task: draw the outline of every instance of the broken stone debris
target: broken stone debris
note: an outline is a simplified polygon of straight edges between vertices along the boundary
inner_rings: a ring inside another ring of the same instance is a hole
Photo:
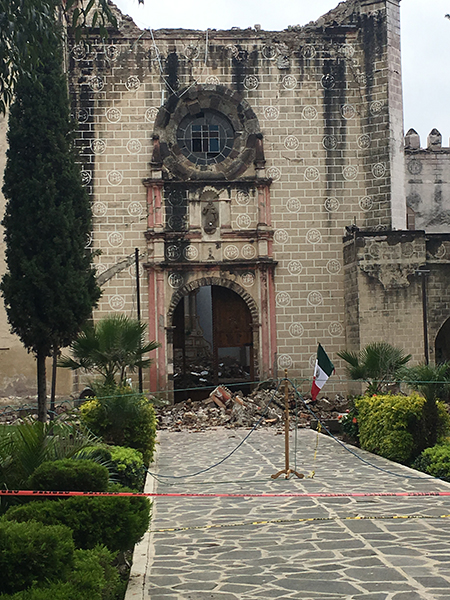
[[[284,390],[272,388],[263,389],[262,385],[247,396],[240,391],[232,392],[224,386],[218,386],[209,394],[205,389],[205,398],[197,401],[188,400],[172,405],[155,407],[159,429],[178,431],[202,431],[212,427],[224,426],[229,428],[252,427],[260,421],[259,427],[275,427],[282,431],[284,427]],[[324,397],[313,403],[310,399],[305,399],[306,405],[300,398],[296,401],[292,391],[289,396],[291,427],[309,427],[317,418],[322,422],[337,419],[344,414],[348,408],[348,401],[338,394],[334,399]],[[36,418],[36,396],[25,397],[10,397],[0,398],[0,423],[11,424],[30,416]],[[77,403],[74,399],[64,402],[57,398],[55,412],[59,415],[66,412],[70,415]]]
[[[261,420],[259,427],[276,427],[280,429],[284,429],[284,390],[258,389],[246,396],[241,392],[232,392],[224,386],[219,386],[208,395],[206,390],[204,400],[188,400],[175,404],[156,408],[159,429],[178,431],[190,430],[195,431],[201,431],[208,428],[222,426],[230,428],[245,427],[252,427]],[[291,427],[310,427],[310,423],[316,419],[323,420],[337,419],[348,410],[348,400],[338,395],[334,399],[328,398],[322,398],[315,402],[298,400],[291,392],[289,400]]]

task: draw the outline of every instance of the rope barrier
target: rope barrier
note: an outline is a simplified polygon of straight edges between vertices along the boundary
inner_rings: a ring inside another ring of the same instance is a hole
[[[422,476],[416,476],[404,474],[399,474],[384,468],[377,466],[357,453],[332,434],[326,426],[320,419],[311,409],[293,383],[290,381],[291,384],[308,411],[317,421],[320,426],[327,434],[329,436],[343,448],[362,462],[375,469],[390,475],[404,479],[435,480],[439,480],[439,478],[425,474]]]
[[[260,417],[257,422],[250,431],[232,451],[222,459],[216,463],[204,469],[202,469],[194,473],[183,475],[163,475],[154,473],[147,469],[147,473],[153,477],[158,482],[159,478],[176,479],[183,479],[188,477],[192,477],[209,471],[223,463],[229,458],[242,446],[263,420],[268,409],[281,383],[281,380],[273,392],[271,397],[264,408]]]
[[[322,430],[345,450],[359,460],[370,467],[387,474],[405,479],[432,480],[440,480],[439,478],[425,473],[421,476],[408,475],[404,473],[400,474],[378,466],[366,459],[350,448],[335,436],[331,432],[310,407],[297,388],[296,384],[290,379],[287,380],[291,385],[295,393],[296,408],[295,445],[295,465],[297,465],[297,454],[298,406],[297,399],[300,399],[306,409],[310,414],[318,423],[318,431],[314,453],[313,464],[315,463],[318,451],[319,433]],[[281,384],[286,378],[276,380],[277,384],[259,419],[249,432],[234,449],[223,458],[217,462],[210,466],[189,474],[183,475],[165,475],[153,472],[147,469],[147,473],[160,483],[166,483],[164,479],[178,480],[196,476],[207,472],[221,465],[233,455],[247,440],[250,436],[257,428],[263,420],[271,403],[273,402]],[[187,388],[184,390],[175,390],[178,391],[185,391],[201,389],[209,389],[207,388]],[[316,472],[312,470],[308,477],[313,478]],[[252,382],[260,384],[275,381],[272,379],[265,382]],[[130,392],[130,395],[137,395],[137,392]],[[24,410],[24,406],[16,410]],[[105,399],[113,396],[104,396]],[[209,484],[213,482],[201,482]]]

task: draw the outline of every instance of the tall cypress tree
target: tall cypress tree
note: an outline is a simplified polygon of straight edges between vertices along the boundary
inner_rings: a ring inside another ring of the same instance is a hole
[[[35,355],[37,363],[38,418],[45,421],[47,413],[46,377],[45,364],[46,358],[73,341],[82,325],[89,317],[100,295],[90,254],[85,244],[91,229],[92,217],[89,199],[81,183],[80,169],[76,162],[73,125],[70,119],[70,109],[66,82],[62,68],[62,49],[56,36],[42,47],[41,64],[32,77],[23,75],[17,82],[15,101],[11,107],[9,119],[7,163],[4,175],[3,192],[7,201],[5,214],[2,223],[5,228],[6,256],[8,271],[3,277],[0,288],[4,298],[8,319],[13,333],[17,334],[26,348]]]

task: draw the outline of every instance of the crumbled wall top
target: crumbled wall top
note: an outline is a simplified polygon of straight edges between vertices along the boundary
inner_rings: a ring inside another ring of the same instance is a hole
[[[359,14],[360,4],[359,0],[347,0],[339,3],[336,7],[317,19],[305,25],[294,25],[287,28],[288,31],[295,31],[317,29],[347,25],[351,25]],[[117,19],[120,31],[125,34],[130,34],[134,32],[141,32],[140,28],[136,25],[131,17],[127,15],[123,15],[118,7],[110,0],[107,1]],[[236,27],[228,31],[239,32],[243,32],[240,28]],[[174,28],[169,31],[189,31],[187,30]],[[247,31],[254,31],[251,27]]]
[[[359,0],[348,0],[337,4],[339,5],[315,21],[308,24],[307,27],[321,28],[328,27],[350,24],[353,22],[355,16],[359,14],[359,9],[360,5]]]

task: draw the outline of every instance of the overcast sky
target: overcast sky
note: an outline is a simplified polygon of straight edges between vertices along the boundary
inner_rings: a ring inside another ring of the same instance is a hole
[[[403,84],[405,123],[405,132],[412,127],[420,134],[422,146],[426,146],[426,139],[432,128],[436,127],[443,135],[443,145],[449,145],[450,125],[450,20],[445,19],[445,14],[450,13],[450,0],[401,0]],[[264,30],[281,30],[290,25],[303,25],[319,17],[337,5],[338,0],[284,0],[280,2],[265,0],[146,0],[143,6],[137,0],[114,0],[123,13],[131,15],[138,27],[156,29],[163,28],[228,29],[234,26],[245,28],[260,24]]]

